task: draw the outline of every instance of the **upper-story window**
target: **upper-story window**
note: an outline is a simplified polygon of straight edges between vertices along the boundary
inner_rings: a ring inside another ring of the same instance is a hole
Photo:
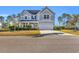
[[[30,17],[33,19],[36,19],[36,15],[34,15]]]
[[[25,16],[25,19],[27,19],[27,16]]]
[[[49,19],[49,15],[44,15],[44,19]]]

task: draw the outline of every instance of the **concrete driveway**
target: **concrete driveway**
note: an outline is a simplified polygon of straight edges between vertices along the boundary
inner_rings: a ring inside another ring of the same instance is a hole
[[[47,35],[43,35],[31,36],[0,36],[0,52],[16,53],[18,52],[19,53],[23,53],[21,52],[26,53],[39,53],[37,52],[42,53],[59,53],[59,52],[63,53],[67,53],[72,52],[70,53],[74,52],[78,53],[79,51],[79,37],[77,36],[68,35],[56,34],[45,34]]]

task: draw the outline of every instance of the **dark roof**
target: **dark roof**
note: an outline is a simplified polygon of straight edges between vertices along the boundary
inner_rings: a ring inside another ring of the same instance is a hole
[[[38,14],[36,13],[41,12],[45,10],[46,9],[48,9],[50,12],[56,14],[46,6],[47,7],[45,7],[41,10],[23,10],[22,13],[26,11],[27,11],[31,14]]]
[[[30,13],[33,14],[37,14],[40,10],[26,10]]]
[[[38,21],[36,20],[19,20],[22,21]]]

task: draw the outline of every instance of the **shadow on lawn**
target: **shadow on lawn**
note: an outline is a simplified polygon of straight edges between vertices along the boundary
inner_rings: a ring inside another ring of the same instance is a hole
[[[47,34],[41,34],[33,36],[34,37],[42,37],[50,35],[54,35],[65,34],[63,33],[49,33]]]

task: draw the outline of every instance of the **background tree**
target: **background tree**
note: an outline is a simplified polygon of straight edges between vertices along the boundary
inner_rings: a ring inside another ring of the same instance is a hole
[[[73,28],[76,32],[77,29],[77,25],[76,25],[79,20],[79,15],[72,15],[72,19],[68,21],[70,22],[69,23],[72,29]]]
[[[63,13],[61,17],[62,17],[63,25],[66,29],[67,27],[69,22],[68,21],[73,17],[69,14]]]
[[[60,29],[61,31],[61,25],[63,21],[61,16],[59,16],[58,19]]]
[[[76,27],[77,22],[79,19],[79,15],[72,15],[73,17],[73,21],[72,19],[73,23],[75,32],[77,29],[77,25]]]
[[[66,22],[64,23],[67,25],[65,25],[67,29],[69,26],[69,20],[73,19],[71,18],[73,17],[69,14],[66,14]]]
[[[63,21],[61,16],[58,17],[59,26],[61,26],[62,21]]]
[[[2,30],[4,23],[4,17],[2,16],[0,16],[0,27]]]
[[[8,27],[14,27],[14,31],[15,29],[16,24],[14,23],[16,23],[15,18],[11,15],[7,17],[7,23]]]
[[[62,16],[63,21],[63,25],[66,26],[67,14],[65,13],[63,13]]]

